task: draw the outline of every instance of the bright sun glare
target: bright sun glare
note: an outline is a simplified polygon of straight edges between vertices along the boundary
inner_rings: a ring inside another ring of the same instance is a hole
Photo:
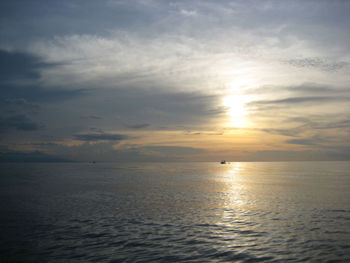
[[[252,79],[242,78],[238,78],[229,84],[231,88],[234,93],[229,95],[224,98],[223,104],[229,110],[227,111],[230,117],[230,124],[232,127],[241,128],[247,126],[247,112],[246,103],[250,101],[250,97],[241,93],[243,89],[254,84],[254,82]]]
[[[245,105],[246,101],[244,97],[240,95],[233,95],[225,98],[223,102],[224,106],[228,107],[228,114],[229,114],[231,118],[230,123],[233,127],[237,127],[240,128],[245,126],[246,122],[245,118],[246,112]]]

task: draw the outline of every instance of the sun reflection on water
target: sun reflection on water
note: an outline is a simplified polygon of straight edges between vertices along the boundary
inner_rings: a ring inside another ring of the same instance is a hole
[[[227,187],[226,194],[225,206],[226,208],[230,208],[233,206],[240,206],[244,205],[244,200],[242,197],[242,193],[244,193],[246,186],[242,177],[242,173],[244,170],[244,164],[239,162],[234,162],[236,163],[229,163],[224,173],[224,177],[225,183]]]

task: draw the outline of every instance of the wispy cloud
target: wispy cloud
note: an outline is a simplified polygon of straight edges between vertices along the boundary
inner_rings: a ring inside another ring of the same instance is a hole
[[[259,100],[250,102],[247,104],[248,106],[263,105],[272,105],[287,104],[316,103],[337,102],[350,102],[350,97],[333,96],[331,97],[315,96],[313,97],[294,97],[281,99],[273,100]]]
[[[30,119],[25,115],[21,114],[22,115],[11,115],[7,117],[3,118],[0,117],[0,131],[3,132],[7,130],[16,129],[16,130],[25,131],[35,131],[44,128],[44,125],[40,123],[33,121]]]
[[[121,134],[100,133],[99,133],[87,133],[83,134],[78,134],[74,135],[74,138],[81,141],[119,141],[128,139],[128,136]]]
[[[142,123],[140,124],[126,125],[127,128],[134,129],[142,129],[146,128],[150,126],[150,124],[146,123]]]
[[[291,59],[283,61],[284,63],[300,68],[312,68],[319,69],[325,71],[336,71],[349,67],[350,63],[342,61],[337,61],[333,62],[328,60],[325,58],[315,57],[317,58],[311,58]]]
[[[318,145],[324,141],[321,138],[317,137],[311,137],[313,138],[296,139],[287,140],[286,142],[290,144],[294,144],[303,145],[311,146]]]

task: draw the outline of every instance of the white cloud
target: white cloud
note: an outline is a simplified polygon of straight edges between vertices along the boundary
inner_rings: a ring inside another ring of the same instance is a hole
[[[282,85],[286,83],[296,85],[306,82],[322,82],[339,85],[349,78],[341,72],[320,72],[319,67],[295,67],[295,63],[284,63],[288,61],[310,60],[316,56],[320,60],[324,59],[323,51],[312,48],[307,41],[290,36],[282,39],[277,36],[273,36],[273,32],[256,32],[237,28],[232,31],[224,31],[213,29],[210,38],[207,33],[194,38],[184,34],[175,33],[161,34],[154,38],[130,32],[120,31],[115,31],[108,36],[88,35],[75,35],[57,36],[51,40],[43,40],[30,45],[30,51],[40,55],[50,62],[62,63],[60,67],[48,69],[42,74],[42,81],[48,85],[61,85],[74,86],[78,85],[113,87],[120,85],[138,87],[155,87],[174,88],[178,90],[202,90],[213,91],[219,88],[227,88],[230,83],[238,78],[258,79],[257,85]],[[346,64],[346,61],[338,61],[327,54],[327,60],[331,60],[334,65]]]
[[[191,10],[181,9],[180,13],[185,16],[191,17],[192,16],[196,16],[197,14],[198,13],[194,10]]]

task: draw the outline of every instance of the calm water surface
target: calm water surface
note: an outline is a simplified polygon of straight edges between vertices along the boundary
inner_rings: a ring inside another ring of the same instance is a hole
[[[0,262],[291,262],[350,262],[350,162],[290,162],[286,163],[233,163],[222,165],[216,163],[96,164],[1,164],[0,193]]]

